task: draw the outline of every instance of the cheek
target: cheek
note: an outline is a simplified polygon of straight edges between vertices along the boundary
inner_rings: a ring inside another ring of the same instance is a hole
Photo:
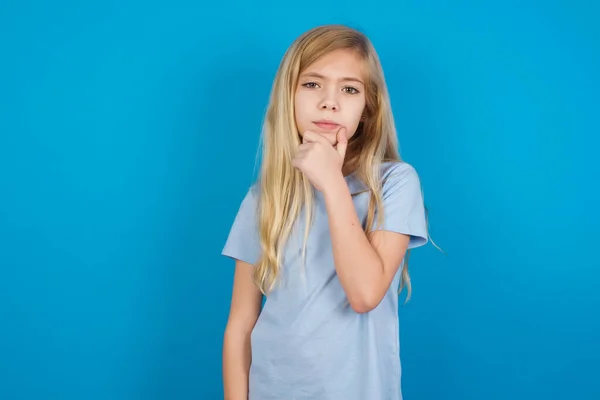
[[[295,95],[295,107],[294,105],[295,112],[295,116],[298,120],[298,118],[303,118],[303,117],[306,113],[309,103],[309,99],[307,99],[307,96],[301,93],[299,93]]]
[[[296,93],[294,99],[294,117],[297,129],[300,131],[302,131],[306,129],[304,125],[305,116],[306,112],[306,100],[302,93]]]
[[[301,106],[303,106],[310,101],[310,94],[305,92],[306,91],[297,91],[295,95],[295,102]]]
[[[365,104],[364,100],[359,102],[355,103],[353,108],[352,111],[353,121],[357,126],[361,119],[365,109]]]
[[[365,105],[364,101],[359,101],[352,104],[351,109],[349,109],[348,121],[351,129],[352,134],[348,136],[350,137],[354,136],[362,117],[364,111]]]

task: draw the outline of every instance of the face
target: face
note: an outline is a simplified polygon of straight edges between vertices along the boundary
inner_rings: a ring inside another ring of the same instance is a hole
[[[323,134],[333,145],[337,142],[336,137],[337,131],[343,126],[346,130],[346,136],[350,139],[355,133],[362,116],[365,105],[365,95],[363,62],[357,54],[350,50],[343,49],[331,52],[320,58],[300,74],[295,94],[295,118],[297,127],[301,136],[307,130]]]

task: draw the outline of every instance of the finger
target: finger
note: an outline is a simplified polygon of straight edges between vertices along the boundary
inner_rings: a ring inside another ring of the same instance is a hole
[[[303,154],[307,152],[312,148],[313,148],[315,144],[313,143],[304,143],[300,145],[299,145],[297,150],[297,154]]]
[[[292,161],[292,166],[297,169],[301,168],[300,167],[300,160],[296,158],[295,157]]]
[[[315,146],[316,143],[314,142],[307,142],[299,145],[298,147],[299,151],[301,149],[308,149]]]
[[[336,136],[338,141],[336,147],[336,149],[342,160],[342,162],[344,161],[347,147],[347,140],[346,129],[342,127],[338,131]]]
[[[322,135],[318,133],[311,131],[305,131],[302,136],[303,138],[303,143],[308,143],[315,142],[325,144],[334,145]]]
[[[304,153],[298,153],[293,157],[292,162],[292,163],[295,167],[299,163],[306,158]]]
[[[307,134],[305,138],[303,134],[302,141],[304,143],[312,143],[316,142],[324,144],[328,144],[331,146],[335,146],[337,140],[335,136],[319,133],[312,131],[306,131]]]

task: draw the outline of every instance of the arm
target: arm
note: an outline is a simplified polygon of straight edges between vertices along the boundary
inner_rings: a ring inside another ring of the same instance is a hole
[[[225,400],[248,400],[248,379],[251,360],[250,335],[260,313],[262,298],[262,294],[252,281],[252,265],[238,260],[236,264],[230,312],[224,335],[223,348],[223,373],[224,395]]]
[[[340,173],[339,179],[335,180],[333,184],[327,187],[324,194],[330,229],[335,267],[342,286],[345,291],[351,306],[357,313],[364,313],[372,310],[380,303],[386,292],[404,257],[409,244],[410,236],[389,231],[377,231],[372,233],[370,237],[366,236],[357,215],[348,186]]]
[[[339,279],[352,308],[357,312],[364,313],[373,309],[380,303],[399,268],[409,246],[413,247],[427,243],[426,224],[419,179],[414,168],[404,163],[397,163],[398,167],[390,171],[382,190],[385,217],[384,226],[367,238],[356,213],[350,192],[342,173],[347,145],[347,136],[343,127],[337,133],[337,142],[334,147],[323,135],[310,131],[303,132],[303,143],[299,146],[292,162],[324,196],[332,243],[335,268]]]

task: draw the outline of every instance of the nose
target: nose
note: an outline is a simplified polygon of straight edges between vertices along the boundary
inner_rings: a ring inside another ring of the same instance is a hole
[[[319,107],[320,109],[325,110],[338,111],[339,109],[339,104],[336,98],[335,94],[327,92],[321,101]]]

